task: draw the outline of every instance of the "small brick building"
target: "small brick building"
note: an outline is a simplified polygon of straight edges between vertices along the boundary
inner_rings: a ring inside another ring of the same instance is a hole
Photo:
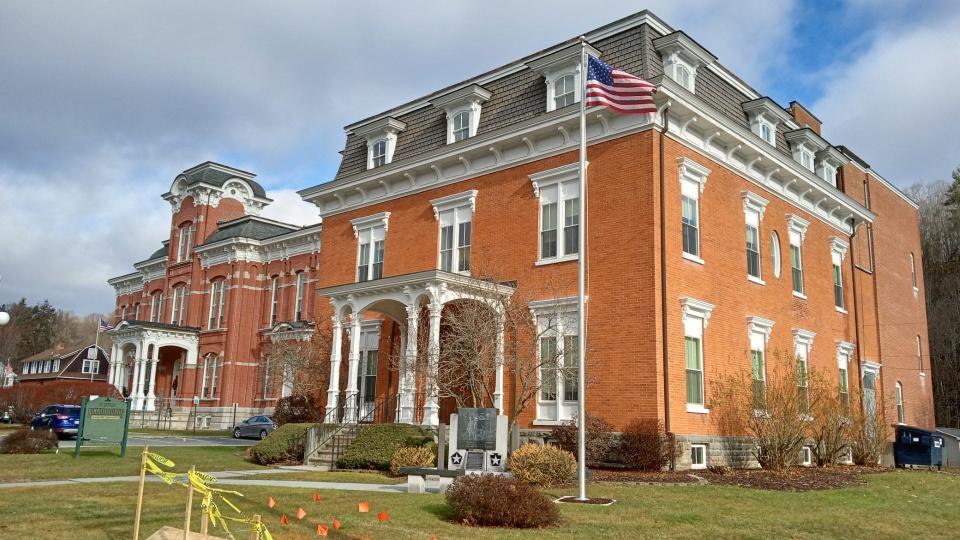
[[[357,421],[380,403],[393,403],[391,420],[437,425],[452,409],[437,399],[424,373],[405,360],[439,346],[446,310],[459,303],[506,295],[525,298],[544,333],[543,349],[562,352],[576,342],[577,257],[587,260],[587,411],[622,427],[633,418],[658,419],[692,449],[684,459],[722,459],[717,429],[711,421],[711,382],[746,369],[760,386],[783,357],[829,374],[851,396],[864,389],[863,408],[885,403],[887,418],[929,428],[934,427],[917,206],[847,147],[823,139],[820,120],[796,101],[785,109],[738,78],[693,39],[645,11],[585,33],[592,55],[656,84],[657,114],[630,116],[599,108],[588,109],[587,215],[578,215],[579,41],[570,40],[348,126],[341,165],[334,179],[299,192],[323,217],[321,226],[298,228],[252,216],[269,201],[250,174],[209,162],[182,173],[165,196],[175,209],[166,246],[136,266],[137,272],[111,280],[117,291],[116,356],[154,381],[141,386],[141,407],[156,407],[156,399],[199,400],[211,412],[237,403],[246,410],[268,410],[272,403],[255,376],[273,325],[288,320],[333,333],[326,412],[331,420]],[[533,435],[572,418],[576,408],[575,373],[542,374],[557,387],[543,391],[520,415],[519,425]],[[497,373],[493,404],[508,411],[517,392],[508,373]],[[586,246],[576,245],[579,226],[587,226]],[[130,381],[129,368],[118,368],[119,381]],[[399,350],[399,365],[384,358]]]

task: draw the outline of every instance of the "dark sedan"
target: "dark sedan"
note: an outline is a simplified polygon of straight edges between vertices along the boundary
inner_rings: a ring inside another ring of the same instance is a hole
[[[254,437],[260,439],[264,439],[268,434],[276,429],[275,423],[268,416],[253,416],[236,425],[233,431],[233,437],[238,439],[248,437]]]
[[[76,405],[49,405],[40,411],[31,421],[30,426],[32,430],[48,430],[55,433],[60,436],[76,435],[78,430],[81,407]]]

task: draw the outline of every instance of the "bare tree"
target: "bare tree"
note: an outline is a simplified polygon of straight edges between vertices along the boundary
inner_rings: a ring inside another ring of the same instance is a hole
[[[328,389],[329,377],[329,361],[331,346],[330,328],[318,328],[311,337],[291,332],[288,336],[280,333],[270,345],[267,355],[261,363],[261,381],[268,392],[277,392],[281,389],[285,389],[289,395],[302,395],[318,398],[322,397]]]
[[[841,392],[837,384],[830,382],[817,370],[812,370],[810,379],[811,411],[806,427],[806,433],[811,442],[811,449],[814,460],[819,467],[837,465],[848,449],[853,430],[854,423],[851,419],[851,407],[849,391]]]

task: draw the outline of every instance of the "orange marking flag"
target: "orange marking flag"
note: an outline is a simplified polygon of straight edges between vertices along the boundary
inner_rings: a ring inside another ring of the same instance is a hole
[[[296,515],[296,516],[298,520],[302,520],[307,515],[304,509],[301,507],[302,508],[298,508]]]
[[[321,496],[320,494],[315,492],[313,495],[313,500],[316,502],[320,502],[321,500]]]
[[[360,502],[358,505],[358,511],[361,513],[365,513],[369,512],[369,503],[367,502]]]
[[[276,506],[276,502],[272,497],[268,497],[268,501],[267,504],[269,508],[273,508]]]
[[[338,519],[334,519],[332,523],[333,526],[335,530],[339,530],[341,527],[341,523]]]
[[[377,517],[380,522],[384,522],[388,521],[388,513],[384,511],[380,511],[382,512],[379,512]]]
[[[317,527],[317,536],[321,536],[324,537],[328,536],[328,530],[329,530],[327,526],[323,524],[318,524]]]
[[[283,513],[280,520],[281,525],[285,526],[288,525],[288,520],[287,516]]]

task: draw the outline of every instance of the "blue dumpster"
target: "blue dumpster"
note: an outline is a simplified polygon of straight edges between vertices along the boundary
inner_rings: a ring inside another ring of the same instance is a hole
[[[899,425],[896,429],[896,438],[894,446],[894,455],[896,467],[918,466],[942,468],[944,438],[932,431],[905,425]]]

